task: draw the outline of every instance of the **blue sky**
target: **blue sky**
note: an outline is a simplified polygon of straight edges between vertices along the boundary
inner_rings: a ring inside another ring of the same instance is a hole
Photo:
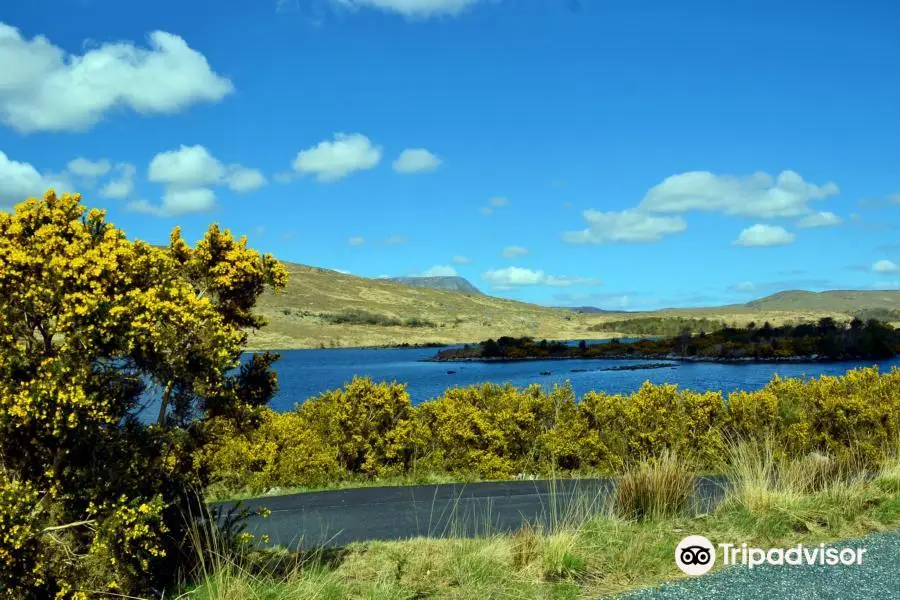
[[[785,289],[900,289],[900,4],[891,0],[859,2],[679,0],[313,0],[213,1],[11,0],[0,11],[0,205],[6,208],[48,186],[82,193],[88,205],[102,207],[130,236],[161,244],[178,223],[192,242],[213,221],[249,237],[253,246],[290,261],[343,270],[366,277],[458,273],[489,293],[533,302],[638,309],[740,302]]]

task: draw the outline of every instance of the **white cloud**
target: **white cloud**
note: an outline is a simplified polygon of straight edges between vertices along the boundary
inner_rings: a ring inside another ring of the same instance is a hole
[[[888,199],[890,202],[900,204],[900,193],[894,193],[888,195]]]
[[[546,278],[544,271],[536,271],[525,268],[517,267],[506,267],[508,268],[490,270],[482,274],[482,279],[496,286],[531,285],[536,285],[542,283]]]
[[[152,158],[148,168],[148,179],[152,182],[163,184],[167,187],[161,208],[148,210],[146,202],[139,202],[134,205],[139,210],[153,214],[165,215],[204,211],[213,208],[215,204],[215,195],[209,186],[224,185],[238,194],[253,191],[268,183],[261,171],[236,164],[224,165],[217,159],[202,145],[187,146],[182,144],[179,149],[158,153]]]
[[[191,213],[207,212],[215,208],[216,198],[213,190],[204,187],[183,189],[175,188],[167,189],[159,206],[151,204],[144,200],[139,200],[128,204],[127,208],[132,211],[145,213],[163,217],[176,216]]]
[[[600,285],[601,281],[599,279],[562,276],[547,275],[545,282],[546,285],[555,286],[587,285]]]
[[[599,285],[600,281],[595,279],[548,275],[543,270],[534,270],[518,267],[509,267],[490,270],[482,274],[482,279],[489,283],[493,288],[503,290],[518,286],[540,285],[559,286],[582,285]]]
[[[483,216],[490,216],[494,213],[496,209],[505,207],[509,205],[509,199],[501,196],[497,196],[489,198],[487,206],[480,207],[479,210]]]
[[[564,241],[574,244],[634,243],[645,243],[657,241],[666,235],[676,234],[685,230],[687,225],[681,217],[663,217],[651,215],[637,209],[627,209],[619,212],[602,212],[594,210],[586,210],[583,214],[589,225],[586,229],[580,231],[566,232],[563,237]]]
[[[75,175],[87,178],[95,178],[106,174],[111,169],[111,165],[109,161],[105,159],[94,161],[89,160],[82,157],[79,157],[70,161],[67,166],[67,171]]]
[[[212,156],[206,148],[200,145],[189,146],[181,145],[179,149],[159,153],[153,157],[149,166],[148,177],[150,181],[181,187],[191,187],[207,185],[217,183],[222,180],[226,172],[225,167],[216,159]]]
[[[803,228],[814,228],[835,226],[840,225],[843,221],[839,216],[832,212],[824,211],[808,215],[797,222],[797,226]]]
[[[332,269],[335,271],[342,274],[347,275],[352,275],[352,272],[348,270],[340,269]]]
[[[41,174],[31,164],[10,159],[4,152],[0,151],[0,204],[9,203],[17,203],[23,201],[29,197],[40,197],[51,187],[60,193],[71,190],[71,186],[64,175]]]
[[[336,133],[333,141],[323,141],[314,146],[299,152],[293,162],[293,167],[298,173],[307,174],[314,174],[317,180],[321,182],[331,182],[339,180],[356,171],[372,169],[380,162],[383,152],[382,147],[373,145],[371,141],[364,135],[357,133],[352,134]]]
[[[732,287],[733,290],[738,292],[745,293],[755,292],[758,288],[756,284],[752,282],[746,281],[738,284]]]
[[[884,259],[886,260],[879,260],[872,265],[871,270],[876,273],[887,274],[891,274],[900,273],[900,265],[898,265],[892,261]]]
[[[422,276],[427,277],[444,277],[457,276],[457,271],[452,266],[446,265],[436,265],[422,272]]]
[[[352,9],[357,9],[363,7],[379,9],[383,11],[396,13],[409,18],[426,18],[440,16],[455,16],[483,0],[332,0],[336,5]]]
[[[900,281],[895,280],[893,281],[885,281],[877,282],[871,285],[871,288],[877,290],[900,290]]]
[[[136,169],[133,165],[126,163],[121,163],[116,166],[118,177],[107,182],[101,189],[100,194],[107,198],[126,198],[130,196],[134,189],[134,177],[136,173]]]
[[[365,243],[365,239],[363,237],[359,236],[355,236],[348,239],[347,243],[352,246],[359,246],[364,244]]]
[[[426,149],[420,148],[410,148],[402,151],[399,156],[392,164],[394,171],[403,174],[408,174],[428,172],[436,170],[441,164],[441,159]]]
[[[502,257],[506,258],[511,259],[517,258],[528,254],[528,250],[526,248],[519,246],[508,246],[502,250]]]
[[[152,32],[148,37],[149,48],[141,48],[130,42],[107,43],[86,51],[83,55],[69,54],[40,34],[28,41],[15,27],[0,23],[0,113],[0,120],[22,133],[41,131],[83,131],[102,120],[105,115],[117,108],[128,108],[140,114],[172,114],[200,102],[218,102],[233,90],[232,82],[214,73],[203,55],[190,47],[181,37],[161,31]]]
[[[665,213],[681,213],[693,211],[721,212],[727,214],[768,218],[801,216],[810,212],[808,201],[822,199],[839,193],[839,187],[831,181],[821,186],[806,182],[795,172],[787,170],[782,172],[774,179],[768,174],[760,172],[744,177],[728,175],[718,175],[708,172],[689,172],[669,177],[649,191],[640,203],[640,208],[650,212]]]
[[[265,176],[257,169],[248,168],[240,165],[231,165],[225,179],[229,188],[233,191],[243,193],[253,191],[265,186],[268,182]]]
[[[743,230],[738,237],[732,244],[737,246],[754,247],[760,247],[784,245],[792,243],[795,239],[795,235],[787,231],[782,227],[762,224],[756,224]]]
[[[455,264],[470,264],[471,260],[467,257],[461,255],[457,255],[452,258],[451,262]]]
[[[403,244],[407,242],[407,238],[401,235],[393,235],[385,239],[384,243],[387,245],[396,245]]]

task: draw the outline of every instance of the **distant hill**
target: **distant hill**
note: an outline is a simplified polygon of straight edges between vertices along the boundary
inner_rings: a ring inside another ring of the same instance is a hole
[[[601,309],[596,307],[588,306],[583,306],[579,307],[558,307],[565,310],[569,310],[577,313],[592,314],[614,314],[621,313],[626,311],[618,311],[605,309]]]
[[[625,313],[631,318],[676,316],[713,319],[740,325],[750,322],[779,324],[815,320],[825,315],[845,319],[864,311],[875,312],[900,311],[900,291],[839,291],[818,293],[801,291],[782,292],[744,304],[715,307],[684,308],[642,313],[603,310],[590,307],[547,307],[485,295],[461,277],[372,279],[299,264],[283,263],[290,274],[287,289],[278,295],[267,291],[260,299],[258,310],[269,322],[268,328],[250,333],[249,346],[256,349],[314,348],[434,343],[467,343],[506,336],[556,340],[594,339],[600,336],[630,335],[624,323],[620,332],[609,326],[597,326],[612,321],[622,321]]]
[[[575,314],[570,311],[488,296],[481,293],[462,278],[427,278],[457,280],[453,290],[416,286],[388,279],[366,278],[294,263],[283,263],[290,276],[286,290],[278,295],[267,291],[259,300],[258,311],[270,324],[258,332],[250,332],[249,345],[253,349],[273,348],[277,349],[390,345],[403,344],[477,342],[488,338],[508,335],[555,339],[595,338],[598,334],[589,332],[588,315]],[[470,293],[459,293],[458,287]]]
[[[483,293],[463,277],[455,276],[436,276],[434,277],[399,277],[389,278],[388,280],[406,285],[448,291],[452,291],[478,295]]]
[[[900,291],[837,291],[813,292],[796,290],[781,292],[746,303],[746,307],[765,310],[808,311],[832,311],[850,314],[854,314],[859,311],[869,309],[900,309]]]

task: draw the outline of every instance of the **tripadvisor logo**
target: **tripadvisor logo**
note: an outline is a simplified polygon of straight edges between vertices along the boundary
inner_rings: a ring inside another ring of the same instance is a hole
[[[716,557],[714,546],[707,538],[697,535],[693,535],[685,538],[677,545],[675,552],[675,560],[677,565],[684,573],[694,576],[705,574],[714,566]]]
[[[824,543],[816,547],[807,547],[801,544],[791,548],[775,548],[767,550],[750,547],[746,544],[721,543],[717,545],[722,552],[723,565],[741,564],[751,569],[765,564],[774,565],[821,565],[834,566],[839,565],[861,565],[866,548],[844,548],[826,547]],[[682,540],[675,549],[675,560],[678,567],[685,573],[692,576],[704,575],[714,566],[716,559],[716,551],[712,542],[703,536],[691,535]]]

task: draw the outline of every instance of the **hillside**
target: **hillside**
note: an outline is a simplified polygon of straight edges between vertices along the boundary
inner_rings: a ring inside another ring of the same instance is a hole
[[[553,308],[487,296],[479,292],[469,293],[424,287],[388,279],[370,279],[297,264],[284,263],[291,277],[284,293],[276,295],[268,293],[261,298],[259,310],[271,323],[263,331],[251,333],[250,346],[257,349],[341,347],[436,343],[472,343],[502,336],[530,336],[542,339],[592,339],[623,336],[636,333],[627,330],[629,321],[647,316],[715,319],[742,326],[752,321],[783,325],[833,316],[843,320],[864,309],[900,309],[900,292],[859,291],[813,292],[784,292],[744,304],[718,307],[670,309],[639,313],[585,312],[583,308]]]
[[[900,291],[839,291],[813,292],[796,290],[781,292],[756,300],[746,303],[749,308],[768,310],[778,310],[833,311],[847,313],[853,313],[866,309],[900,309]]]
[[[440,290],[461,292],[471,294],[480,295],[483,293],[463,277],[455,276],[438,276],[434,277],[401,277],[389,278],[388,280],[406,285]]]
[[[258,332],[251,332],[250,342],[251,348],[303,348],[435,343],[452,343],[471,342],[504,335],[533,336],[543,338],[609,337],[588,331],[589,322],[585,316],[569,311],[487,296],[413,286],[386,279],[370,279],[297,264],[285,263],[290,276],[287,288],[282,294],[267,293],[260,299],[259,312],[269,320],[269,326]]]

